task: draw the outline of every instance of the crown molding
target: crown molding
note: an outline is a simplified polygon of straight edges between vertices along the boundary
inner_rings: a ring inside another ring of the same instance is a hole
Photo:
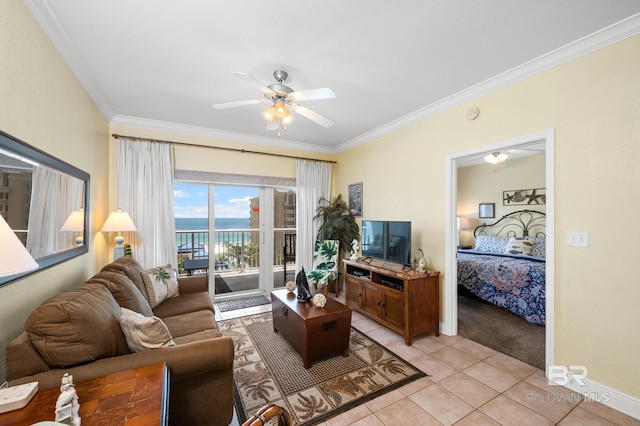
[[[276,147],[300,150],[321,153],[334,154],[335,150],[329,147],[301,142],[252,135],[241,133],[225,131],[202,127],[149,119],[120,115],[115,115],[111,121],[111,124],[124,125],[143,129],[206,137]]]
[[[595,51],[640,33],[640,14],[636,14],[591,34],[545,54],[484,81],[422,108],[336,146],[336,151],[341,152],[405,127],[445,111],[451,108],[528,78]]]
[[[60,22],[53,11],[51,5],[45,0],[40,1],[32,0],[23,0],[28,9],[57,49],[73,73],[90,96],[108,122],[115,116],[115,112],[101,88],[93,73],[77,50]]]

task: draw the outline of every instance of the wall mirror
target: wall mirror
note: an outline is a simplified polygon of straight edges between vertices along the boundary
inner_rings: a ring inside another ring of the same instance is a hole
[[[88,230],[89,182],[89,174],[42,151],[12,136],[0,131],[0,213],[39,265],[38,269],[26,273],[0,278],[0,286],[4,285],[87,252],[87,244],[84,238]]]

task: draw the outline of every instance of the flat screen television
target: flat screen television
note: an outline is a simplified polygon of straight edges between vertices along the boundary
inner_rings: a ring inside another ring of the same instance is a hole
[[[362,220],[362,256],[409,265],[412,263],[411,256],[411,222],[405,221],[382,221]]]

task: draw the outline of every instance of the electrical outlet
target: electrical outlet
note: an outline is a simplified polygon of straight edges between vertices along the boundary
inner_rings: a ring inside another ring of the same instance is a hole
[[[566,243],[568,246],[583,247],[589,247],[589,233],[585,231],[567,231]]]

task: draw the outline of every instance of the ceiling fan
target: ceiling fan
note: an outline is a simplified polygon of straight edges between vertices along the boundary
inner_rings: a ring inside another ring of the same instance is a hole
[[[222,109],[262,103],[271,103],[270,107],[262,113],[267,120],[267,130],[278,130],[279,137],[281,124],[286,132],[286,125],[293,121],[293,116],[287,107],[306,118],[326,128],[333,126],[334,121],[297,103],[303,101],[312,100],[333,99],[337,96],[330,88],[322,88],[299,91],[295,91],[284,84],[288,76],[287,71],[277,70],[272,73],[277,82],[267,86],[248,74],[240,72],[231,73],[257,88],[265,94],[263,98],[250,100],[238,101],[212,105],[216,109]]]

